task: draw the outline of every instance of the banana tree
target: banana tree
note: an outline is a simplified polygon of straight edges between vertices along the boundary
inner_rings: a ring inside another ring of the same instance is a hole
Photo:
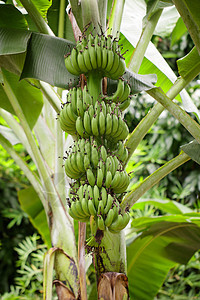
[[[199,233],[199,215],[176,207],[176,217],[151,220],[143,220],[142,223],[132,222],[132,226],[144,231],[141,235],[133,236],[128,248],[128,269],[126,255],[125,228],[129,221],[129,211],[144,193],[172,171],[191,159],[199,163],[200,125],[185,111],[194,112],[199,119],[199,112],[184,89],[200,72],[199,55],[200,43],[197,31],[199,25],[194,2],[189,4],[185,1],[174,0],[174,4],[170,1],[151,1],[147,3],[137,0],[132,2],[118,1],[71,0],[69,5],[64,1],[33,1],[22,0],[20,4],[0,4],[0,29],[1,105],[0,114],[8,125],[0,128],[0,142],[17,163],[30,181],[32,187],[19,193],[19,201],[46,242],[49,248],[44,260],[44,299],[52,299],[53,268],[56,274],[54,281],[58,299],[95,299],[97,294],[87,293],[85,253],[87,253],[87,265],[93,263],[95,268],[98,299],[153,299],[170,268],[176,263],[185,263],[200,248]],[[127,193],[130,179],[125,170],[129,160],[141,141],[165,108],[190,132],[194,139],[192,143],[183,146],[179,155],[162,166]],[[179,17],[175,5],[180,13],[196,46],[189,54],[178,61],[179,75],[178,79],[150,41],[154,32],[159,30],[159,20],[166,20],[173,11],[176,17],[169,22],[175,25]],[[146,92],[158,102],[130,134],[123,118],[123,112],[134,99],[133,95],[142,91]],[[13,146],[17,143],[22,143],[36,167],[35,172],[23,161]],[[184,109],[171,100],[175,99],[184,103]],[[78,248],[76,241],[77,226],[79,227]],[[89,231],[86,240],[86,227]]]

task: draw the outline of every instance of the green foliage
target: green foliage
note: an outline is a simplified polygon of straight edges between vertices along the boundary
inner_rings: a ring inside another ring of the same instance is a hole
[[[195,299],[199,299],[200,295],[200,289],[199,276],[200,266],[199,259],[200,255],[198,251],[187,264],[188,265],[181,265],[174,268],[169,272],[165,281],[156,298],[154,299],[168,300],[166,299],[182,300],[186,299],[185,300],[189,299],[193,300]]]
[[[148,133],[144,140],[139,145],[128,164],[127,171],[131,172],[132,182],[132,189],[137,181],[141,181],[148,176],[158,168],[178,154],[182,145],[189,143],[192,139],[190,135],[178,121],[172,116],[168,112],[164,112]],[[189,203],[189,205],[195,205],[197,194],[200,195],[200,187],[198,183],[199,173],[198,168],[198,164],[192,161],[191,161],[171,173],[166,177],[155,187],[150,191],[148,191],[145,197],[155,197],[159,198],[160,196],[179,201],[182,203]],[[150,98],[143,95],[139,95],[133,100],[130,108],[125,117],[129,126],[132,130],[149,110],[152,106],[152,101]]]
[[[192,236],[192,229],[185,234],[183,230],[171,230],[172,234],[167,236],[165,230],[169,230],[171,224],[175,226],[173,222],[186,222],[186,227],[190,225],[187,218],[198,223],[199,215],[180,204],[199,210],[199,199],[200,191],[198,166],[192,161],[185,166],[176,170],[164,179],[157,185],[146,193],[141,201],[136,204],[131,213],[134,218],[132,225],[132,233],[129,237],[129,261],[139,263],[140,269],[138,273],[129,266],[129,281],[138,282],[137,288],[144,287],[150,291],[148,296],[143,292],[140,299],[145,300],[156,292],[169,268],[174,265],[173,259],[177,262],[177,258],[182,249],[186,249],[187,258],[193,254],[189,250],[196,250]],[[13,253],[6,244],[6,238],[11,236],[9,243],[10,248],[19,244],[15,249],[19,256],[19,270],[15,288],[11,287],[10,293],[4,294],[3,299],[39,299],[41,295],[41,262],[45,246],[37,243],[38,236],[34,235],[21,242],[22,236],[32,235],[27,230],[28,219],[26,214],[22,212],[16,200],[16,191],[29,184],[23,178],[22,172],[15,178],[16,171],[12,161],[8,162],[5,153],[3,163],[9,172],[3,171],[4,180],[0,181],[2,188],[3,199],[0,205],[3,222],[1,223],[2,233],[1,270],[12,268],[5,268],[6,263],[11,266]],[[21,35],[24,44],[20,54],[13,54],[8,57],[4,56],[11,53],[1,51],[0,65],[10,71],[20,73],[26,56],[25,66],[22,77],[35,77],[62,87],[68,87],[69,76],[63,68],[64,55],[66,51],[68,42],[37,33],[33,33],[28,46],[29,34]],[[132,187],[180,152],[180,146],[191,141],[191,136],[170,114],[166,113],[159,119],[135,152],[127,168],[127,172],[132,172]],[[191,50],[193,44],[181,19],[177,23],[170,12],[176,11],[174,6],[162,18],[163,23],[156,28],[156,32],[159,36],[153,38],[155,45],[150,44],[151,53],[147,50],[139,72],[143,74],[156,72],[158,76],[157,84],[167,91],[176,78],[172,70],[176,71],[175,60],[183,56]],[[185,295],[191,298],[199,297],[197,275],[199,269],[197,257],[185,267],[181,266],[169,272],[168,279],[158,294],[158,299],[184,299]],[[126,56],[126,62],[129,62],[133,51],[138,41],[142,26],[142,19],[146,12],[146,5],[144,0],[126,1],[130,15],[125,16],[122,28],[122,39],[124,51],[129,48],[129,52]],[[153,105],[152,101],[140,95],[132,101],[132,106],[126,116],[131,132]],[[44,0],[40,3],[39,12],[43,18],[47,18],[55,33],[59,33],[57,24],[59,19],[59,1],[53,1],[53,6],[48,10],[51,1]],[[148,5],[148,15],[143,21],[143,25],[147,24],[155,12],[172,3],[172,1],[146,1]],[[20,14],[18,27],[27,27],[27,21],[31,30],[38,31],[29,12],[27,16]],[[94,299],[95,284],[94,271],[92,265],[89,269],[87,279],[90,283],[88,289],[89,299]],[[11,22],[6,18],[0,18],[2,27],[12,27],[18,19],[19,11],[12,6],[13,17]],[[148,280],[148,269],[151,270],[155,266],[156,258],[159,266],[163,266],[156,275]],[[14,28],[11,33],[12,38],[8,39],[10,47],[15,42],[15,51],[18,37]],[[65,30],[64,36],[73,41],[71,26],[67,34],[68,24],[64,21]],[[191,18],[194,22],[198,21],[198,10],[194,10],[197,0],[191,6],[194,12]],[[54,216],[60,228],[66,223],[60,222],[60,210]],[[141,262],[136,261],[135,256],[139,248],[142,249]],[[180,242],[179,235],[183,237],[178,249],[173,243],[169,245],[167,243],[174,240]],[[190,59],[186,59],[182,74],[190,68]],[[166,250],[162,243],[171,251],[170,261],[163,254]],[[2,283],[8,289],[8,279],[9,275],[5,273]],[[28,158],[22,147],[16,150],[23,157]],[[191,242],[191,249],[188,250],[185,241]],[[183,213],[190,213],[197,218],[188,217]],[[196,224],[193,228],[196,235],[199,231]],[[142,274],[141,278],[134,281],[134,276]],[[56,164],[55,170],[53,166],[50,175],[54,176],[53,171],[58,169]],[[142,8],[139,14],[134,13],[138,7]],[[80,15],[80,5],[74,11]],[[145,242],[148,238],[151,242],[149,248]],[[196,50],[194,65],[198,59],[198,54]],[[4,13],[8,7],[4,6],[0,13]],[[59,230],[55,230],[51,236],[59,234]],[[37,64],[40,59],[47,64]],[[163,57],[168,61],[172,69],[167,65]],[[170,30],[165,25],[167,20],[169,24]],[[108,1],[110,11],[112,1]],[[75,1],[71,0],[72,5],[76,6]],[[13,237],[8,229],[12,228]],[[8,104],[4,96],[4,105]],[[162,57],[155,46],[162,52]],[[192,94],[199,86],[193,88]],[[20,225],[24,229],[19,232]],[[9,182],[14,178],[14,184]],[[69,244],[67,238],[63,241]],[[183,0],[184,5],[189,1]],[[173,26],[172,39],[170,36]],[[173,0],[177,4],[180,0]],[[11,208],[6,207],[8,202]],[[151,285],[152,278],[155,282]],[[38,0],[32,2],[37,4]],[[147,271],[142,273],[146,267]],[[45,179],[41,177],[41,182]],[[168,200],[173,199],[178,202]],[[141,266],[145,267],[141,271]]]
[[[14,249],[18,244],[25,236],[29,234],[33,234],[34,230],[29,221],[27,214],[23,212],[18,202],[17,197],[17,191],[29,185],[29,183],[23,173],[10,157],[6,151],[0,145],[0,196],[1,200],[0,205],[0,246],[0,273],[4,274],[0,283],[0,293],[2,293],[9,290],[9,287],[14,284],[14,278],[16,275],[16,267],[15,262],[17,258],[17,255]],[[15,145],[15,150],[16,148],[27,161],[31,158],[27,156],[27,155],[24,149],[21,145]],[[13,295],[17,292],[13,290]]]
[[[17,264],[18,268],[17,272],[18,274],[15,278],[15,286],[11,286],[11,291],[4,294],[2,299],[42,299],[42,292],[43,272],[42,267],[44,254],[47,250],[45,245],[38,242],[40,238],[36,233],[31,236],[27,237],[15,247],[15,251],[16,251],[18,255],[18,259]]]

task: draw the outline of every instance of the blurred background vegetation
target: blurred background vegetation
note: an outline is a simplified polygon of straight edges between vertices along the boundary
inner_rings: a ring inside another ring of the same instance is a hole
[[[1,199],[0,206],[0,272],[1,276],[0,287],[0,293],[1,299],[42,299],[42,273],[43,255],[47,248],[38,234],[30,222],[27,215],[21,210],[17,197],[17,191],[30,185],[20,169],[8,155],[4,149],[0,146],[0,195]],[[135,152],[127,167],[127,171],[131,173],[132,180],[131,187],[137,182],[149,175],[164,163],[179,154],[180,146],[187,143],[191,140],[191,136],[177,120],[167,112],[165,110]],[[145,199],[170,199],[178,202],[199,212],[200,208],[200,177],[199,166],[191,160],[188,163],[180,167],[165,178],[156,186],[149,191],[144,196]],[[197,252],[187,265],[181,265],[171,270],[158,294],[156,299],[191,299],[200,299],[200,265],[199,258],[200,254]],[[188,53],[194,45],[189,35],[186,32],[179,40],[172,43],[172,36],[166,37],[154,36],[152,40],[177,75],[176,60]],[[147,94],[138,94],[133,100],[125,116],[130,131],[132,131],[142,118],[146,115],[153,105],[154,101]],[[161,215],[165,213],[151,205],[146,205],[143,210],[135,209],[132,210],[132,217]],[[200,108],[200,81],[197,80],[189,85],[187,89],[197,107]],[[17,151],[21,153],[26,161],[34,168],[29,157],[21,145],[16,145]],[[88,288],[94,277],[94,271],[91,266],[88,273]],[[4,123],[1,119],[0,123]]]

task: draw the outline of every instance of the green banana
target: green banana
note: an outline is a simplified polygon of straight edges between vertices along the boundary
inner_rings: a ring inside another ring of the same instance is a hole
[[[107,214],[111,208],[113,204],[114,199],[113,198],[110,194],[108,194],[107,201],[106,205],[104,209],[104,213]]]
[[[93,69],[96,69],[97,67],[97,58],[95,49],[95,45],[93,44],[91,44],[90,40],[88,44],[88,48],[91,64]]]
[[[99,188],[101,188],[103,183],[103,173],[101,169],[99,167],[97,170],[97,178],[96,183]]]
[[[100,197],[99,188],[98,189],[97,185],[94,185],[93,191],[94,195],[94,197],[95,207],[98,208],[99,201]]]
[[[109,74],[109,71],[112,69],[114,61],[114,55],[112,50],[107,50],[107,64],[105,70],[105,72]]]
[[[88,208],[91,216],[96,216],[97,213],[94,205],[92,200],[90,198],[88,201]]]
[[[126,68],[125,60],[121,58],[120,57],[118,69],[114,72],[112,73],[111,71],[109,74],[111,79],[115,80],[120,78],[124,73]]]
[[[76,161],[78,169],[82,172],[86,171],[85,170],[84,165],[83,154],[82,156],[80,151],[78,151],[76,155]]]
[[[80,73],[76,70],[72,64],[71,57],[71,55],[68,55],[65,59],[65,65],[67,69],[71,74],[79,76],[77,75],[80,75]]]
[[[98,117],[95,115],[94,115],[91,121],[91,126],[93,135],[95,136],[99,136],[99,132],[98,125],[99,121],[98,123]]]
[[[106,227],[109,227],[112,223],[114,217],[114,213],[113,209],[110,209],[108,212],[107,217],[106,215],[105,223]]]
[[[73,48],[71,52],[71,61],[73,66],[77,72],[77,73],[81,74],[82,73],[77,61],[77,59],[78,53],[76,48]]]
[[[109,171],[106,172],[105,184],[106,188],[109,188],[111,184],[112,180],[112,173]]]
[[[104,47],[101,49],[102,53],[102,63],[101,67],[104,71],[107,65],[108,59],[108,53],[106,47]]]
[[[77,58],[78,65],[80,70],[81,70],[81,73],[85,73],[84,74],[88,72],[88,70],[85,64],[84,58],[83,54],[84,50],[80,50],[78,53]]]
[[[96,181],[95,177],[91,169],[89,169],[91,168],[87,169],[87,179],[90,185],[93,186],[95,185],[95,181]]]
[[[98,222],[98,228],[103,231],[104,229],[105,231],[105,226],[103,218],[101,215],[98,215],[97,224]]]
[[[101,136],[104,135],[105,131],[105,126],[106,126],[104,113],[101,111],[99,114],[99,132]]]
[[[82,198],[81,202],[82,208],[86,216],[90,216],[90,212],[88,206],[88,200],[87,202],[86,198]]]
[[[92,145],[91,152],[91,161],[95,169],[97,166],[99,161],[99,157],[97,149],[97,147],[93,146]]]
[[[88,46],[86,46],[83,52],[83,56],[85,65],[88,71],[91,71],[93,68],[90,60],[90,56],[88,48]]]
[[[106,149],[104,145],[102,145],[100,149],[100,155],[103,161],[106,162],[107,158],[107,153]]]
[[[111,183],[111,188],[113,189],[117,187],[120,181],[121,177],[120,173],[121,172],[117,171],[116,172],[113,179]]]
[[[109,114],[106,115],[106,119],[105,124],[106,122],[105,128],[106,126],[105,131],[105,135],[108,136],[111,134],[112,130],[113,123],[112,122],[112,116]]]
[[[113,95],[108,97],[105,97],[104,100],[106,101],[121,102],[120,99],[123,95],[124,91],[124,80],[120,79],[119,79],[117,87],[117,89]]]
[[[88,168],[92,167],[90,165],[90,160],[87,154],[87,152],[84,156],[84,166],[85,172]]]
[[[84,128],[86,132],[88,135],[92,135],[91,122],[90,117],[88,111],[85,111],[83,120]]]
[[[124,101],[120,103],[119,108],[122,112],[123,111],[130,105],[131,99],[129,98]]]
[[[76,121],[76,130],[78,134],[82,137],[86,136],[85,135],[84,126],[82,118],[79,116]]]

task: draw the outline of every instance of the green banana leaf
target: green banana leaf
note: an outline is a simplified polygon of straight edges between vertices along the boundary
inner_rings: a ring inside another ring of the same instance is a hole
[[[182,76],[180,77],[186,78],[188,75],[192,70],[197,68],[200,69],[200,56],[198,52],[196,47],[194,47],[187,55],[177,61],[178,68],[179,74]]]
[[[34,187],[31,187],[18,191],[18,199],[22,208],[28,215],[32,224],[38,231],[49,248],[51,247],[51,242],[49,229],[45,212],[42,204],[37,194],[33,188]]]
[[[166,276],[170,269],[178,263],[182,264],[186,264],[193,255],[200,247],[200,231],[199,224],[200,220],[199,215],[193,214],[193,218],[189,218],[187,215],[177,216],[156,217],[152,218],[138,218],[141,220],[132,221],[133,231],[140,228],[143,232],[138,235],[132,237],[132,242],[127,247],[128,270],[130,298],[140,300],[153,300],[156,295]],[[194,218],[197,221],[193,222]]]
[[[80,77],[70,74],[67,70],[64,63],[64,55],[71,50],[74,45],[72,42],[59,38],[37,33],[31,33],[31,38],[26,31],[21,31],[20,29],[19,33],[23,41],[23,47],[20,52],[24,52],[25,47],[27,46],[27,50],[23,69],[21,75],[21,79],[28,78],[33,78],[48,82],[49,83],[54,86],[60,87],[68,89],[70,87],[78,84],[79,78]],[[127,73],[124,78],[129,80],[132,87],[132,92],[137,93],[141,91],[150,89],[154,87],[152,83],[155,83],[156,79],[156,75],[137,75],[127,69]],[[12,38],[13,36],[18,34],[16,30],[13,32],[9,29],[2,29],[0,33],[0,39],[8,35],[9,39],[2,39],[2,43],[4,51],[2,60],[0,57],[0,67],[3,63],[4,68],[8,66],[6,65],[7,59],[7,54],[5,59],[5,57],[7,46],[10,49],[8,58],[14,54],[16,59],[19,57],[16,51],[17,38],[13,39]],[[12,43],[9,42],[11,38]],[[0,48],[0,55],[2,54]],[[8,67],[9,69],[9,62]]]
[[[41,111],[43,104],[43,97],[41,91],[37,88],[31,85],[27,82],[23,80],[19,82],[19,76],[16,75],[5,70],[2,70],[4,85],[0,85],[0,107],[8,111],[13,114],[15,114],[15,112],[13,108],[9,99],[9,97],[6,93],[4,87],[7,88],[11,88],[11,89],[18,101],[20,105],[28,123],[31,129],[33,128],[41,112]]]
[[[193,1],[187,0],[175,0],[173,1],[178,11],[182,17],[185,24],[196,46],[199,53],[200,55],[200,37],[199,33],[200,29],[199,7],[199,0],[191,0]]]
[[[178,41],[179,41],[182,36],[187,32],[187,29],[184,23],[182,18],[180,17],[177,22],[172,32],[171,37],[171,47]]]
[[[22,29],[28,29],[28,24],[26,20],[24,15],[14,6],[10,4],[0,4],[0,28],[7,27],[5,28]]]
[[[181,146],[181,148],[189,157],[190,155],[190,158],[200,165],[200,144],[195,140],[194,140],[189,143],[185,145]]]
[[[13,145],[15,145],[21,143],[21,142],[12,130],[13,129],[11,129],[8,127],[0,125],[0,134],[1,134]]]
[[[28,78],[33,78],[41,80],[49,83],[54,86],[61,87],[67,89],[72,85],[77,85],[79,81],[79,77],[75,76],[68,72],[65,66],[64,59],[64,55],[69,52],[70,52],[74,45],[72,42],[59,38],[37,33],[32,33],[31,39],[28,45],[26,58],[21,76],[21,79]]]
[[[134,210],[137,209],[143,210],[146,204],[147,205],[152,205],[157,208],[161,210],[166,213],[173,214],[182,214],[192,212],[192,210],[188,207],[176,201],[171,200],[167,199],[147,199],[143,198],[145,199],[140,199],[134,204],[133,208]]]

